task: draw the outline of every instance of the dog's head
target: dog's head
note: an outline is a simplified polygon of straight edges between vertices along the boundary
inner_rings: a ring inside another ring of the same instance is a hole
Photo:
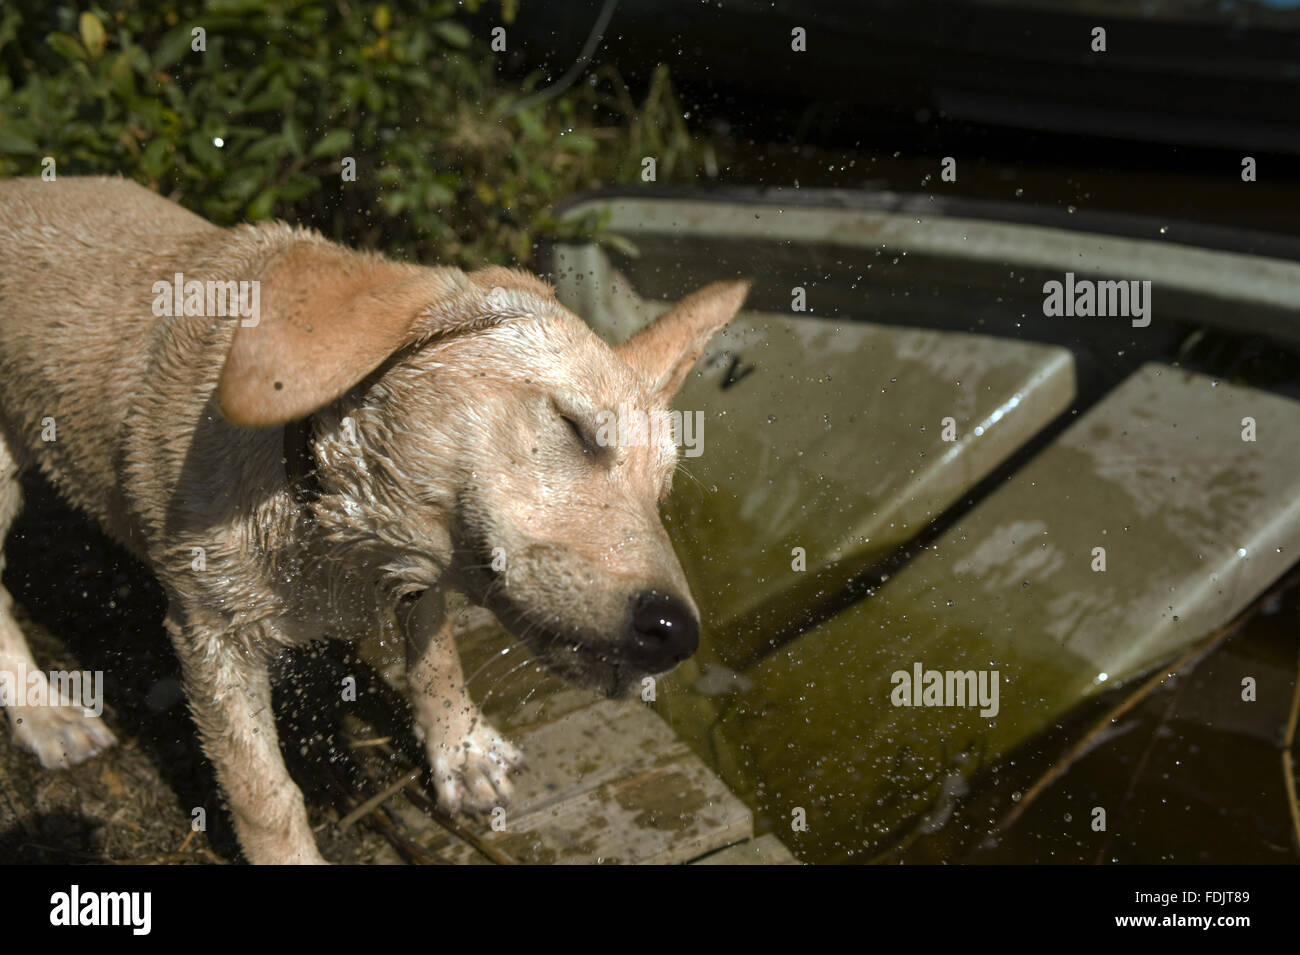
[[[698,644],[699,615],[658,513],[677,469],[683,417],[670,417],[670,402],[714,333],[734,316],[748,291],[746,282],[716,283],[690,296],[623,345],[611,348],[555,299],[547,286],[527,274],[492,267],[469,275],[450,269],[419,269],[317,245],[282,258],[263,286],[262,324],[238,330],[218,389],[223,411],[237,425],[274,427],[313,413],[322,495],[315,508],[323,529],[395,599],[436,584],[453,585],[490,610],[549,668],[573,681],[617,696],[648,674],[666,671],[691,654]]]

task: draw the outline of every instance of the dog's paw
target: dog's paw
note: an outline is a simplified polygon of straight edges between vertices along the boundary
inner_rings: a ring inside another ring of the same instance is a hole
[[[439,807],[446,812],[486,813],[508,804],[513,793],[511,773],[522,770],[525,764],[523,752],[504,738],[490,725],[480,719],[476,728],[455,746],[433,743],[426,745]]]
[[[65,769],[85,762],[116,743],[115,737],[101,718],[76,706],[23,707],[9,711],[13,724],[13,739],[18,746],[36,755],[44,768],[51,769]]]

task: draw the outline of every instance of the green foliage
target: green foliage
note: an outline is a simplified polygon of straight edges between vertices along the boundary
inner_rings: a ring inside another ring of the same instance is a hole
[[[691,177],[708,152],[688,136],[665,69],[660,68],[640,109],[614,72],[605,70],[546,103],[508,113],[525,92],[496,78],[486,28],[457,20],[454,0],[394,0],[377,6],[313,0],[127,0],[81,8],[42,0],[7,0],[0,17],[0,176],[38,175],[43,157],[54,157],[59,175],[118,173],[149,185],[219,224],[273,217],[313,224],[335,238],[416,258],[472,266],[489,261],[527,263],[537,237],[598,230],[599,222],[562,227],[547,210],[573,190],[639,180],[640,156],[655,155],[660,180]],[[340,181],[343,157],[355,157],[356,182]],[[206,51],[193,50],[195,27],[205,30]],[[500,20],[512,21],[515,3],[504,0]]]

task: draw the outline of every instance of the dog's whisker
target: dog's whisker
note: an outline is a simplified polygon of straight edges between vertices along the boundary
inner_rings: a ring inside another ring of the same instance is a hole
[[[492,596],[495,590],[501,586],[503,582],[503,578],[497,576],[489,585],[483,596],[483,602],[486,603]]]
[[[497,679],[484,695],[482,705],[486,705],[499,688],[500,689],[507,680],[524,668],[537,662],[532,659],[526,659],[521,661]]]
[[[479,667],[464,681],[464,685],[468,688],[481,674],[495,663],[503,659],[517,647],[508,647],[496,653]]]
[[[688,469],[684,463],[679,462],[675,470],[686,475],[686,477],[695,483],[699,488],[707,490],[703,482]]]

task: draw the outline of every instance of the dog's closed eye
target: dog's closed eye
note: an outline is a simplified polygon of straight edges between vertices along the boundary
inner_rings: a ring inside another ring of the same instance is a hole
[[[578,415],[565,409],[558,403],[553,400],[552,405],[556,413],[566,426],[585,455],[597,455],[602,449],[595,437],[593,430],[584,425]]]

